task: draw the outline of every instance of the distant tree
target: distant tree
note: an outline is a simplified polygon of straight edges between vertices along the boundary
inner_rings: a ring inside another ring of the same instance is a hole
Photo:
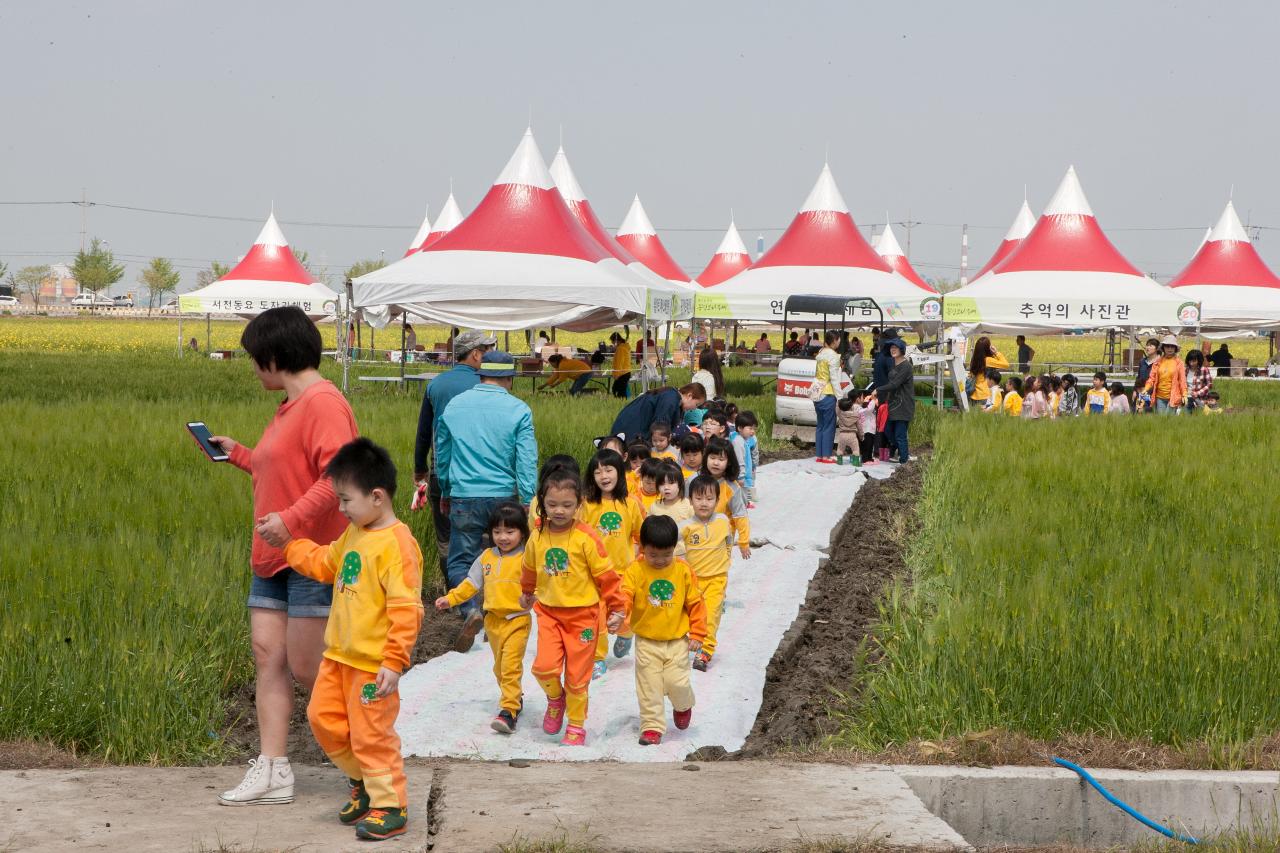
[[[14,289],[15,293],[24,292],[30,297],[34,306],[38,307],[40,303],[41,288],[44,281],[54,275],[52,269],[47,265],[36,265],[23,268],[16,273],[10,274],[8,281]]]
[[[209,268],[198,272],[196,276],[196,282],[197,288],[203,288],[226,275],[230,270],[229,266],[216,261],[212,261]]]
[[[8,264],[4,262],[0,262],[0,278],[3,278],[7,274],[8,268]]]
[[[307,272],[312,276],[315,281],[328,284],[329,282],[328,266],[320,262],[312,262],[307,251],[293,248],[291,247],[295,257]]]
[[[138,280],[148,291],[148,314],[156,304],[163,305],[166,293],[175,291],[180,281],[180,274],[167,258],[154,258],[150,264],[139,273]]]
[[[958,279],[939,278],[934,278],[926,279],[939,293],[944,294],[959,288],[960,284]]]
[[[93,294],[95,299],[100,292],[108,289],[123,277],[125,270],[124,266],[115,263],[112,252],[103,246],[100,240],[95,236],[88,251],[80,250],[71,266],[72,274],[82,291],[87,291]]]
[[[364,259],[356,262],[349,267],[344,276],[344,282],[384,267],[386,265],[384,260]]]

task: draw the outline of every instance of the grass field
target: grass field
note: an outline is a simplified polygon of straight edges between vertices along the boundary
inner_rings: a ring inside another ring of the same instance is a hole
[[[920,738],[929,740],[999,727],[1047,740],[1074,731],[1178,745],[1202,739],[1218,745],[1227,765],[1234,746],[1280,729],[1280,568],[1274,552],[1280,528],[1280,497],[1267,476],[1280,452],[1280,422],[1266,412],[1215,418],[1099,418],[1037,423],[978,418],[952,419],[939,432],[921,506],[921,527],[907,559],[915,577],[888,594],[859,702],[849,706],[841,743],[870,751]]]

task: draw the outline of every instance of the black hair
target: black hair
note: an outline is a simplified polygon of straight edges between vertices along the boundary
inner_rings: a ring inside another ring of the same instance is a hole
[[[1077,385],[1077,378],[1071,373],[1067,373],[1062,376],[1062,380],[1064,388],[1069,387],[1067,386],[1074,387]]]
[[[678,541],[679,536],[677,524],[671,517],[659,515],[647,517],[642,524],[639,533],[640,545],[660,549],[674,548]]]
[[[708,474],[707,459],[713,455],[725,455],[727,462],[723,478],[729,482],[736,482],[740,476],[740,468],[736,453],[727,440],[718,436],[714,436],[707,441],[703,457],[702,471]]]
[[[365,437],[359,437],[341,447],[330,460],[324,472],[333,482],[353,485],[365,494],[370,494],[376,489],[383,489],[389,497],[394,497],[397,485],[397,471],[389,452]]]
[[[650,459],[652,454],[650,447],[642,441],[636,441],[627,446],[626,453],[626,459],[629,463],[638,459],[642,461]]]
[[[583,501],[583,483],[577,472],[564,467],[560,467],[549,471],[539,484],[537,494],[539,519],[547,521],[546,504],[545,497],[550,488],[569,488],[574,492],[579,504]]]
[[[522,543],[528,540],[529,535],[528,514],[521,505],[513,501],[504,501],[496,506],[491,513],[488,522],[487,530],[491,535],[494,528],[503,527],[519,530]]]
[[[1116,397],[1123,396],[1127,397],[1124,386],[1119,382],[1114,382],[1111,387],[1110,392],[1113,398]]]
[[[719,408],[708,408],[702,418],[703,422],[709,419],[714,421],[723,425],[727,425],[727,413]]]
[[[656,487],[668,482],[673,482],[683,487],[684,483],[684,477],[683,472],[679,465],[667,459],[662,459],[659,465],[659,468],[654,478]]]
[[[656,435],[664,435],[670,438],[672,431],[670,425],[664,422],[656,422],[650,425],[649,432],[650,440]]]
[[[643,461],[640,468],[640,476],[642,480],[646,478],[656,480],[659,472],[664,464],[670,461],[664,457],[662,458],[651,457]]]
[[[1101,379],[1105,386],[1106,377],[1106,373],[1102,371],[1098,371],[1093,374],[1093,379],[1097,380]]]
[[[579,463],[575,457],[565,454],[556,454],[547,458],[540,469],[538,477],[539,486],[553,471],[562,470],[570,471],[576,475],[580,475],[581,471]]]
[[[555,353],[548,358],[548,362],[554,366],[559,364],[563,360],[563,356],[559,353]]]
[[[276,370],[296,374],[308,369],[317,369],[320,365],[323,345],[320,333],[315,324],[301,309],[295,306],[283,306],[269,309],[253,318],[243,330],[240,341],[241,345],[261,369],[268,370],[274,366]]]
[[[758,427],[758,421],[754,412],[750,410],[743,410],[738,413],[735,424],[737,428],[740,429],[745,426],[749,426]]]
[[[625,500],[627,496],[626,469],[626,464],[622,456],[613,450],[603,449],[594,454],[588,464],[583,484],[583,491],[586,501],[593,503],[599,503],[606,499]],[[612,494],[605,496],[595,479],[595,473],[601,466],[609,466],[614,468],[617,475],[617,480]]]
[[[1022,378],[1012,374],[1007,380],[1013,387],[1014,392],[1020,393],[1022,389]]]
[[[704,451],[705,445],[703,438],[699,435],[695,433],[688,433],[679,440],[678,447],[681,453],[700,453]]]
[[[997,368],[985,368],[985,375],[989,385],[993,383],[998,384],[1002,382],[1002,375]]]
[[[1206,399],[1216,400],[1220,400],[1220,394],[1215,390],[1209,390],[1206,395]]]
[[[687,491],[688,496],[691,497],[696,493],[709,491],[714,493],[718,498],[720,490],[720,485],[718,481],[708,473],[704,473],[699,474],[690,480]]]
[[[616,442],[620,446],[617,451],[620,455],[624,454],[626,446],[625,440],[617,435],[610,434],[593,439],[593,445],[597,450],[604,449],[611,449],[606,446],[612,442]]]
[[[853,408],[854,402],[853,396],[854,392],[850,390],[849,394],[839,400],[837,404],[840,410],[845,412],[849,411]]]

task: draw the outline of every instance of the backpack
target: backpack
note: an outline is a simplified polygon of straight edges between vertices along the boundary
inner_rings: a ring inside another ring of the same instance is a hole
[[[970,372],[966,377],[964,387],[965,392],[968,397],[972,398],[976,390],[976,377]]]

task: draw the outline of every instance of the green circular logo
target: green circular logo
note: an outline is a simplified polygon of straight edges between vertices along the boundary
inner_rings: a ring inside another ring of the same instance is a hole
[[[619,513],[610,511],[603,514],[599,520],[599,529],[606,534],[613,533],[619,530],[622,524],[622,517]]]
[[[668,602],[674,597],[675,587],[671,581],[664,579],[656,579],[649,586],[648,593],[648,597],[651,603],[655,606],[660,606]]]
[[[340,572],[339,582],[341,587],[349,586],[356,583],[362,570],[362,561],[359,553],[355,551],[349,551],[344,557]]]
[[[569,563],[569,555],[564,549],[558,548],[551,548],[546,551],[544,559],[544,570],[547,575],[554,577],[559,575],[567,571]]]

